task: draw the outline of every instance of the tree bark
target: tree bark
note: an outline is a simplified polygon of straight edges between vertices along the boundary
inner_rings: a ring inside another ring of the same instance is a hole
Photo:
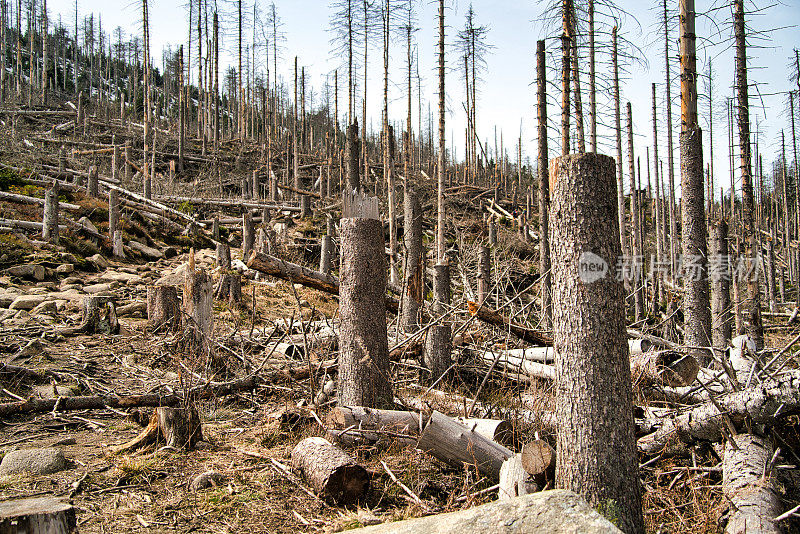
[[[419,326],[419,310],[423,300],[423,260],[422,225],[423,221],[422,210],[417,196],[410,186],[406,190],[404,201],[404,239],[406,251],[405,270],[405,281],[402,298],[402,312],[401,323],[405,332],[414,332]]]
[[[541,40],[537,42],[537,114],[538,142],[538,175],[539,193],[538,197],[539,209],[539,232],[540,236],[539,251],[539,267],[541,283],[542,305],[542,325],[544,330],[549,330],[552,322],[552,298],[550,254],[549,243],[549,205],[550,201],[548,173],[547,104],[547,98],[545,52],[545,42]],[[593,144],[596,144],[596,136],[593,132]],[[593,111],[593,125],[595,120]]]
[[[321,437],[309,437],[299,442],[291,452],[292,462],[292,467],[301,472],[311,485],[314,490],[324,498],[341,505],[354,503],[366,495],[370,482],[368,471],[357,463],[342,450]]]
[[[42,238],[47,241],[55,245],[59,244],[59,231],[58,222],[59,216],[58,183],[54,180],[52,186],[45,192],[45,200],[42,233]]]
[[[175,330],[180,326],[181,322],[180,302],[179,301],[176,286],[151,286],[147,288],[147,308],[148,326],[154,329],[166,326],[168,330]]]
[[[386,290],[386,266],[382,223],[376,219],[347,217],[341,220],[340,314],[341,323],[339,363],[339,404],[380,408],[392,404],[392,390],[390,382],[385,296]]]
[[[718,258],[718,264],[710,269],[712,284],[712,346],[719,351],[724,350],[729,344],[731,337],[731,299],[730,295],[731,275],[728,242],[728,227],[726,219],[721,219],[712,227],[712,257]]]
[[[554,346],[556,354],[557,398],[557,416],[560,422],[557,434],[558,460],[555,485],[580,492],[594,506],[615,507],[624,532],[640,532],[644,530],[635,441],[629,355],[626,337],[623,286],[607,272],[597,271],[595,277],[581,268],[587,265],[614,265],[621,252],[618,229],[614,226],[617,214],[614,160],[605,156],[586,154],[558,158],[550,163],[553,225],[549,228],[554,276],[553,303],[570,303],[554,309]]]
[[[7,534],[25,533],[30,534],[69,534],[77,531],[76,516],[75,509],[69,504],[52,497],[32,497],[28,498],[8,500],[0,503],[0,532]]]

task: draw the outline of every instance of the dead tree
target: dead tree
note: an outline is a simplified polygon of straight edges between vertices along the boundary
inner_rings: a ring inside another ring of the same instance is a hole
[[[541,39],[537,44],[537,121],[538,143],[538,176],[539,192],[538,196],[539,210],[539,230],[540,234],[539,257],[539,265],[541,281],[543,329],[549,329],[552,321],[551,278],[550,266],[549,233],[549,193],[548,162],[547,115],[547,99],[545,53],[545,42]]]
[[[292,467],[302,473],[309,482],[314,490],[322,497],[341,505],[354,503],[367,494],[371,478],[365,468],[358,464],[345,452],[322,437],[308,437],[298,443],[291,453]]]
[[[46,191],[44,208],[42,232],[42,238],[51,243],[57,245],[59,242],[59,228],[58,224],[59,216],[59,193],[58,182],[54,180],[50,188]]]
[[[707,258],[707,243],[705,210],[702,135],[697,116],[697,83],[694,0],[680,0],[681,37],[681,127],[680,141],[681,175],[682,252],[684,268],[689,264],[692,268],[684,273],[685,287],[683,302],[684,312],[684,342],[691,347],[708,347],[711,341],[711,323]],[[702,365],[708,358],[704,352],[695,350],[697,359]]]
[[[622,141],[620,99],[617,28],[615,25],[612,30],[612,61],[614,93],[614,108],[616,139],[616,148],[617,166],[616,170],[617,180],[617,209],[619,237],[623,253],[627,252],[627,242],[625,234],[625,212],[624,187],[622,161]]]
[[[204,271],[195,269],[194,253],[191,252],[185,275],[183,292],[182,309],[183,327],[192,343],[198,348],[202,356],[209,356],[211,352],[211,337],[213,329],[213,291],[211,277]]]
[[[613,506],[618,515],[622,529],[628,532],[644,532],[634,428],[629,354],[626,336],[623,286],[608,271],[609,265],[614,265],[621,252],[618,230],[611,221],[617,221],[616,208],[615,161],[609,157],[589,153],[561,157],[551,162],[550,169],[552,223],[550,233],[554,272],[553,303],[565,303],[554,307],[553,325],[556,360],[558,426],[556,486],[581,493],[592,506]]]
[[[167,285],[156,286],[147,287],[147,310],[148,326],[153,329],[158,329],[166,326],[168,330],[175,330],[181,325],[181,318],[180,303],[176,287]]]
[[[424,291],[423,282],[424,263],[422,226],[423,220],[422,209],[416,194],[409,185],[406,191],[404,199],[404,240],[406,252],[404,275],[405,279],[402,298],[402,314],[401,323],[406,332],[413,332],[419,327],[419,311],[422,304]]]
[[[377,199],[365,197],[359,193],[352,194],[346,190],[343,216],[340,226],[341,249],[340,284],[339,288],[341,327],[340,340],[338,401],[340,405],[353,405],[377,408],[387,407],[392,404],[392,391],[390,380],[385,298],[386,288],[386,267],[382,224],[378,218]]]
[[[633,127],[632,112],[632,106],[630,102],[627,102],[628,155],[630,185],[631,193],[630,205],[632,233],[632,258],[634,262],[638,262],[642,256],[640,232],[640,226],[637,221],[639,212],[638,201],[638,189],[636,183],[636,173],[634,165]],[[642,280],[640,279],[638,269],[634,269],[633,277],[631,281],[634,291],[634,300],[635,320],[638,321],[644,316],[644,291],[641,286]]]
[[[730,293],[731,277],[729,258],[728,235],[728,225],[726,219],[720,219],[712,228],[712,257],[718,258],[718,264],[709,269],[712,282],[712,346],[718,350],[725,350],[731,338],[731,324],[732,320],[730,307],[731,303]]]
[[[746,38],[743,0],[734,0],[734,32],[736,51],[736,81],[740,162],[742,189],[742,211],[741,215],[745,244],[745,258],[752,267],[756,265],[759,248],[757,241],[754,219],[754,199],[751,166],[750,128],[747,71]],[[747,295],[743,315],[745,331],[754,341],[759,349],[763,347],[763,328],[760,307],[759,282],[756,269],[746,281],[747,287]]]

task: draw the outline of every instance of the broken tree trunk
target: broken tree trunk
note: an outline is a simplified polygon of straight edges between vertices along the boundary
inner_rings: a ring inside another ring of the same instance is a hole
[[[499,478],[501,468],[504,461],[512,457],[514,453],[510,450],[438,411],[433,411],[428,422],[421,435],[416,447],[449,464],[459,468],[464,464],[475,465],[481,473],[495,480]]]
[[[647,352],[631,357],[631,371],[634,382],[644,379],[650,383],[675,387],[689,386],[694,382],[700,368],[698,363],[692,354],[678,352],[670,350],[656,351]]]
[[[194,404],[190,403],[188,407],[173,408],[169,407],[160,407],[155,409],[146,428],[136,437],[128,442],[111,448],[111,452],[118,453],[128,452],[154,443],[163,442],[169,447],[184,450],[193,450],[197,442],[203,440],[202,430],[199,415]]]
[[[393,400],[390,379],[385,299],[387,282],[383,226],[377,218],[377,204],[374,209],[361,206],[350,206],[348,200],[349,192],[345,192],[345,199],[340,231],[341,244],[340,289],[340,338],[338,404],[380,408],[391,405]],[[357,193],[352,201],[356,204],[371,203],[372,199],[360,199]],[[374,213],[375,217],[363,216]]]
[[[723,469],[723,492],[730,504],[730,512],[725,530],[726,534],[780,534],[783,530],[772,520],[782,514],[781,501],[776,488],[776,483],[770,464],[774,451],[769,441],[751,434],[739,434],[734,437],[735,443],[729,439],[725,446]]]
[[[52,497],[33,497],[28,498],[9,500],[0,503],[0,532],[6,534],[69,534],[77,531],[75,508],[71,505]]]
[[[540,332],[518,324],[510,320],[506,317],[495,311],[470,301],[468,304],[470,314],[475,316],[483,322],[497,326],[504,330],[508,330],[513,334],[522,340],[540,345],[552,345],[552,338]]]
[[[255,238],[255,232],[253,220],[249,210],[246,210],[243,215],[242,222],[242,258],[248,258],[253,249]]]
[[[417,439],[404,438],[399,435],[419,435],[420,429],[420,416],[416,413],[408,411],[386,410],[354,406],[340,406],[333,409],[328,416],[328,423],[337,430],[356,430],[359,436],[370,442],[378,441],[382,433],[389,433],[393,438],[405,444],[414,444]]]
[[[43,239],[57,245],[59,241],[59,231],[58,220],[59,216],[58,183],[54,180],[52,186],[45,192],[45,201],[43,217],[42,236]]]
[[[153,329],[158,329],[164,327],[171,331],[177,330],[181,323],[181,319],[180,304],[176,287],[167,285],[160,286],[159,285],[147,287],[147,308],[148,326]]]
[[[423,236],[422,227],[423,218],[421,205],[415,192],[409,186],[406,191],[404,202],[404,238],[406,253],[404,273],[405,279],[404,290],[402,296],[402,313],[401,322],[403,329],[407,332],[412,332],[417,330],[419,326],[419,310],[423,301],[423,261],[424,263],[422,236]]]
[[[499,478],[498,500],[506,500],[525,495],[531,494],[537,491],[538,487],[530,476],[523,467],[522,457],[522,453],[517,453],[510,458],[504,461],[501,467]]]
[[[200,350],[202,356],[208,356],[211,352],[211,337],[213,326],[213,317],[212,278],[202,270],[195,270],[194,252],[191,252],[188,265],[185,274],[182,307],[183,328],[190,330],[192,340]]]
[[[59,333],[66,336],[70,335],[102,333],[103,334],[115,334],[119,332],[119,323],[117,318],[115,305],[113,297],[100,295],[89,295],[82,298],[81,308],[82,310],[82,320],[79,326],[59,329]]]
[[[367,470],[356,462],[342,450],[321,437],[309,437],[299,442],[294,448],[291,453],[293,469],[299,470],[319,495],[338,504],[350,504],[354,503],[367,494],[370,480]]]
[[[490,284],[491,262],[490,248],[487,246],[481,246],[479,251],[478,266],[479,266],[477,284],[477,302],[479,306],[483,305],[489,293]]]
[[[558,420],[556,486],[578,491],[595,507],[613,499],[623,531],[644,532],[633,409],[630,363],[625,324],[625,297],[622,284],[607,270],[622,255],[617,224],[617,190],[615,180],[615,162],[611,157],[590,153],[564,156],[550,162],[551,208],[550,242],[553,271],[553,334],[556,357],[556,413]]]

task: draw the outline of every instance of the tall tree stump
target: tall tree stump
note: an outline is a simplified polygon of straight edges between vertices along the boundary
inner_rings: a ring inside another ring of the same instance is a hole
[[[425,365],[430,372],[432,381],[437,381],[450,366],[452,346],[451,337],[451,328],[448,323],[433,325],[428,332],[423,355]],[[443,315],[447,311],[450,300],[450,273],[448,264],[444,263],[434,266],[434,310],[436,314]]]
[[[488,296],[490,285],[491,259],[490,248],[487,246],[481,246],[479,250],[478,265],[477,292],[477,300],[479,305],[482,305]]]
[[[253,200],[259,200],[261,196],[260,193],[260,183],[258,174],[258,170],[253,170],[251,174],[251,185],[250,187]]]
[[[0,533],[7,534],[69,534],[77,531],[75,509],[69,504],[52,497],[34,497],[30,498],[17,499],[0,502]]]
[[[58,182],[54,180],[52,186],[46,191],[43,217],[42,238],[51,243],[57,245],[59,241],[59,230],[58,226],[59,212],[59,202],[58,197],[59,193]]]
[[[300,217],[304,219],[311,217],[311,199],[309,195],[300,195]]]
[[[253,249],[255,238],[255,231],[252,217],[248,209],[243,213],[242,222],[242,248],[243,258],[246,261]]]
[[[174,331],[181,325],[180,304],[176,287],[168,285],[156,286],[147,287],[147,308],[148,326],[153,329],[165,327],[169,330]]]
[[[115,258],[125,258],[124,246],[122,236],[122,231],[118,229],[114,231],[112,239],[112,253]]]
[[[383,227],[378,218],[346,217],[341,220],[340,238],[341,246],[340,286],[339,290],[341,323],[339,365],[339,404],[379,408],[391,405],[393,400],[390,379],[385,297],[387,282]],[[377,216],[377,205],[372,209],[365,210]],[[350,212],[361,211],[358,207]],[[346,209],[350,201],[345,201]]]
[[[423,285],[423,238],[422,225],[423,221],[422,210],[419,200],[415,192],[408,186],[404,199],[404,240],[406,252],[405,267],[405,282],[402,297],[402,311],[401,322],[403,329],[407,332],[412,332],[417,330],[419,326],[419,309],[422,303],[424,290]]]
[[[232,270],[231,263],[230,247],[225,243],[217,243],[217,265],[220,269],[221,274],[215,292],[215,297],[220,300],[226,300],[232,307],[241,303],[241,278],[239,274]]]
[[[213,294],[212,279],[205,271],[195,269],[194,254],[193,250],[190,254],[188,267],[185,274],[182,305],[183,328],[188,331],[189,337],[204,357],[211,354],[211,337],[213,329]]]
[[[329,234],[325,234],[322,238],[321,243],[320,266],[320,272],[326,275],[330,274],[332,267],[333,246],[333,242],[332,238]]]
[[[369,488],[370,478],[365,468],[358,464],[342,450],[321,437],[309,437],[299,442],[291,452],[292,467],[301,472],[318,494],[338,504],[353,504],[365,495]]]
[[[563,156],[551,161],[549,180],[551,195],[550,239],[553,276],[553,334],[556,363],[557,429],[557,451],[556,486],[580,493],[593,506],[615,511],[625,532],[644,532],[633,412],[630,361],[626,335],[624,289],[610,271],[621,254],[617,213],[617,187],[615,181],[615,160],[609,157],[590,153]]]
[[[724,350],[729,344],[731,337],[732,325],[730,288],[731,284],[731,271],[729,261],[728,234],[728,226],[726,220],[722,219],[712,226],[712,258],[718,258],[719,264],[709,269],[712,282],[712,345],[720,351]]]
[[[92,197],[98,197],[98,188],[99,184],[98,179],[98,173],[97,166],[93,165],[89,167],[87,181],[87,194]]]
[[[115,232],[119,226],[119,192],[112,188],[109,192],[108,206],[109,218],[109,225],[108,236],[113,241]]]

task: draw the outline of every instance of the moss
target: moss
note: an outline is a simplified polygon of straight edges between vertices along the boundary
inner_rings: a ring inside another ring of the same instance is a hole
[[[0,250],[2,250],[2,254],[0,254],[0,264],[4,265],[8,264],[12,265],[22,263],[28,255],[33,252],[33,247],[27,242],[12,234],[0,234]]]
[[[608,499],[597,505],[596,510],[609,521],[619,528],[622,527],[621,517],[622,515],[622,511],[618,503],[612,499]]]
[[[16,173],[8,169],[0,168],[0,190],[9,191],[11,187],[23,187],[29,184],[27,181]]]

